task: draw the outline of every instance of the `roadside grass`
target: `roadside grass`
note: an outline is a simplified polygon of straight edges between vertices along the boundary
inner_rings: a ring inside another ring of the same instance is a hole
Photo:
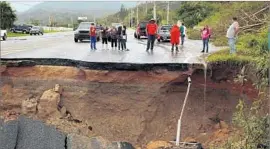
[[[52,33],[63,32],[65,31],[61,31],[51,30],[44,30],[44,33]]]
[[[258,67],[263,67],[267,65],[267,61],[269,58],[268,46],[267,35],[268,37],[267,30],[267,26],[266,26],[261,29],[259,33],[255,34],[251,34],[251,33],[240,36],[236,44],[237,54],[230,54],[228,48],[219,51],[212,54],[207,57],[207,62],[211,63],[220,62],[224,62],[229,61],[235,63],[250,63],[258,65]]]
[[[19,37],[30,36],[30,34],[17,33],[9,32],[7,34],[8,37]],[[55,33],[60,32],[64,32],[66,31],[62,31],[48,30],[44,30],[44,33]]]
[[[28,36],[29,34],[18,33],[8,32],[7,35],[7,37],[19,37]]]
[[[234,3],[228,2],[228,3],[224,3],[220,4],[217,3],[213,4],[216,8],[218,10],[198,24],[194,29],[188,29],[188,33],[187,33],[190,39],[200,39],[200,30],[203,26],[208,25],[210,28],[212,33],[211,34],[212,41],[215,46],[223,46],[227,45],[226,32],[228,28],[231,23],[232,17],[236,16],[239,20],[238,19],[240,26],[246,24],[245,20],[241,19],[241,18],[245,17],[243,13],[243,11],[251,13],[259,10],[267,3],[265,2],[232,2]],[[239,34],[240,36],[245,34],[241,29]]]

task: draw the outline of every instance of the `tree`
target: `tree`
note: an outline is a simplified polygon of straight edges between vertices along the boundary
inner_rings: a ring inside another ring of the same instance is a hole
[[[204,19],[210,15],[213,10],[213,9],[212,5],[208,5],[210,4],[206,2],[183,2],[180,7],[178,11],[177,10],[178,16],[183,22],[184,22],[186,26],[190,27],[194,27],[196,25]]]
[[[120,18],[122,22],[127,14],[127,11],[124,5],[122,3],[119,14],[119,18]]]
[[[5,2],[6,1],[1,1],[0,4],[0,23],[1,27],[0,28],[3,29],[8,29],[12,27],[14,22],[16,21],[16,14],[14,10],[13,11],[9,3]]]
[[[39,26],[40,25],[40,21],[35,19],[31,19],[30,23],[31,21],[31,25],[32,24],[36,26]]]

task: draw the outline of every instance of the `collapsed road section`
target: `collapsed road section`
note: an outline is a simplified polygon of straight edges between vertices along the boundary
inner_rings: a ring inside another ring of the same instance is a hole
[[[234,110],[239,98],[249,98],[257,95],[257,91],[253,89],[252,84],[248,83],[243,86],[233,83],[233,73],[227,73],[224,77],[224,67],[214,71],[208,71],[206,81],[204,77],[204,71],[199,64],[193,69],[186,64],[180,64],[176,65],[164,64],[155,65],[151,64],[102,64],[107,68],[102,68],[101,64],[94,65],[83,62],[79,62],[60,60],[30,60],[2,59],[1,72],[1,97],[0,112],[1,116],[5,121],[18,118],[9,118],[16,117],[25,116],[35,120],[40,120],[51,127],[55,127],[59,132],[56,133],[65,134],[60,140],[65,140],[64,147],[67,147],[65,136],[76,135],[80,136],[78,141],[84,142],[84,147],[76,147],[82,149],[87,149],[94,145],[101,145],[96,143],[91,143],[90,138],[101,136],[103,141],[104,149],[115,142],[127,142],[121,147],[124,149],[133,148],[131,146],[144,149],[154,149],[163,146],[174,148],[172,141],[176,140],[177,123],[185,97],[187,87],[188,83],[187,78],[190,74],[192,81],[189,98],[186,104],[185,111],[183,114],[181,128],[181,141],[190,142],[200,142],[205,149],[211,144],[216,143],[226,139],[231,131],[229,127]],[[32,149],[27,143],[24,148]],[[205,90],[205,83],[207,83],[207,89]],[[30,137],[33,132],[29,130]],[[17,121],[21,122],[20,117]],[[12,142],[18,143],[18,140]],[[205,100],[202,98],[206,95]]]

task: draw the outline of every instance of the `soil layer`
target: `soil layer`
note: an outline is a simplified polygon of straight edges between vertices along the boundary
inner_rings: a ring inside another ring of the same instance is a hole
[[[153,140],[160,140],[171,141],[175,140],[177,121],[179,117],[187,87],[187,72],[179,71],[169,71],[162,69],[147,71],[128,71],[106,70],[93,70],[63,66],[41,66],[40,65],[25,67],[10,67],[2,68],[1,87],[1,96],[0,115],[9,109],[20,113],[22,100],[32,97],[40,98],[43,92],[54,87],[55,84],[60,84],[63,88],[63,93],[61,97],[61,103],[71,114],[75,118],[87,124],[91,131],[84,131],[82,123],[73,123],[49,116],[41,120],[54,126],[63,131],[69,133],[73,132],[89,136],[101,136],[112,141],[127,141],[138,146],[143,146]],[[214,132],[213,127],[216,123],[212,120],[218,117],[219,119],[229,123],[231,122],[232,114],[240,98],[248,100],[256,96],[257,92],[249,82],[243,86],[233,83],[233,77],[226,78],[226,81],[217,82],[209,77],[206,78],[206,92],[204,92],[205,82],[203,71],[195,71],[191,77],[192,82],[190,93],[184,114],[182,128],[183,138],[190,137],[196,137],[200,134],[206,132]]]

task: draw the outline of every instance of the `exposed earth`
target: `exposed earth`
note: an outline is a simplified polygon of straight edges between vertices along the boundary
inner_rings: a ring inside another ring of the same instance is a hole
[[[137,147],[145,148],[148,142],[157,140],[170,141],[175,141],[177,121],[178,120],[187,88],[187,79],[189,72],[160,70],[146,71],[112,71],[81,69],[73,67],[59,66],[6,67],[2,66],[1,89],[2,94],[0,112],[2,117],[6,111],[13,111],[17,113],[26,115],[35,119],[39,119],[50,125],[56,126],[61,131],[67,133],[73,133],[90,137],[97,136],[101,136],[111,141],[126,141],[131,143]],[[182,131],[182,137],[181,141],[190,141],[195,140],[201,142],[205,148],[215,141],[219,143],[227,137],[231,131],[229,127],[232,116],[239,99],[245,99],[247,102],[258,94],[249,81],[243,86],[233,83],[233,76],[228,77],[223,81],[216,81],[217,76],[221,75],[217,71],[212,73],[212,77],[207,77],[206,82],[206,91],[204,95],[205,83],[203,70],[195,70],[191,77],[192,82],[190,93],[183,118]],[[31,104],[34,109],[23,107],[23,103],[27,105]],[[46,104],[46,99],[52,104]],[[59,103],[53,104],[59,99]],[[151,144],[147,147],[151,149]],[[209,72],[206,76],[210,76]],[[49,111],[53,113],[45,113]]]

